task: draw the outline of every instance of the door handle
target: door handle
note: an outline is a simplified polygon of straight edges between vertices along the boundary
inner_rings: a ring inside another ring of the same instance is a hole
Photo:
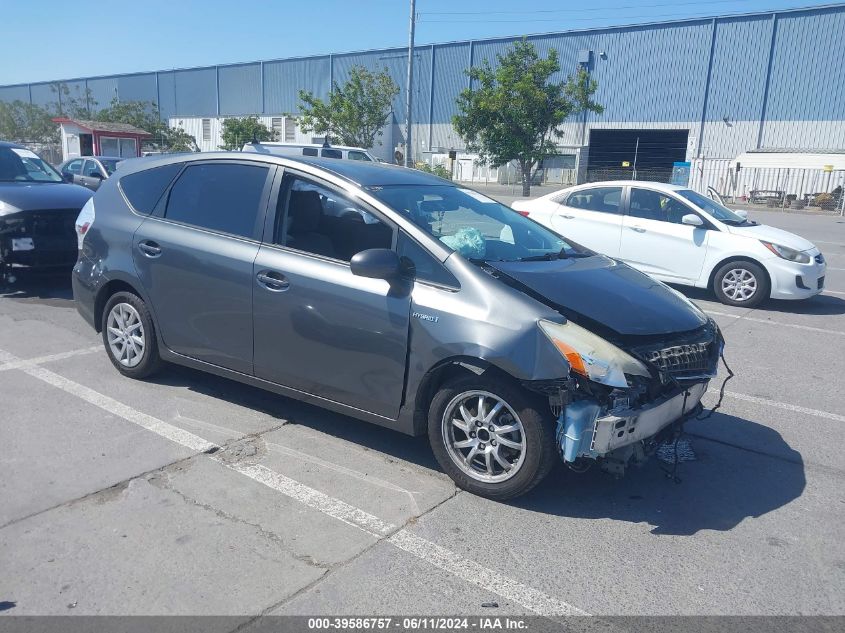
[[[643,233],[646,232],[646,229],[638,226],[631,226],[633,227],[628,227],[632,230],[639,233]]]
[[[260,285],[273,292],[280,292],[286,290],[290,287],[290,283],[285,276],[279,273],[268,271],[263,271],[256,274],[256,278]]]
[[[562,214],[561,215],[560,217],[566,219],[574,219],[575,216]]]
[[[138,243],[138,249],[147,256],[152,258],[157,257],[161,254],[162,250],[160,246],[154,242],[145,240]]]

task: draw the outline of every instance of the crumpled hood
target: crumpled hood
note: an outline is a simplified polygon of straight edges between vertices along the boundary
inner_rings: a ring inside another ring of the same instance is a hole
[[[733,226],[725,225],[730,233],[765,241],[788,247],[800,251],[806,251],[816,248],[813,243],[795,234],[773,227],[765,225]]]
[[[597,255],[590,257],[528,262],[512,262],[490,261],[486,264],[517,281],[561,308],[563,313],[583,316],[621,335],[658,335],[690,331],[699,328],[707,322],[707,318],[687,301],[661,283],[622,263],[604,256]]]
[[[0,182],[0,202],[24,211],[31,211],[53,209],[69,209],[76,208],[81,209],[93,194],[91,190],[81,186],[64,183]]]

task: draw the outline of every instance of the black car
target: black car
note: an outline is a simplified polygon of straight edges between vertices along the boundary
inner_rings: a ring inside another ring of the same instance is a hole
[[[29,149],[12,143],[0,141],[0,284],[13,281],[12,266],[22,266],[32,268],[72,267],[77,257],[77,240],[74,226],[77,215],[94,192],[80,186],[66,183],[59,172]]]

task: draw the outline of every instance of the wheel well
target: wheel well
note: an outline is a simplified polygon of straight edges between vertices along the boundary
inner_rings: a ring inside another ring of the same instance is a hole
[[[747,262],[755,265],[761,268],[765,276],[770,289],[771,291],[771,278],[767,270],[763,264],[758,261],[748,257],[740,256],[733,256],[725,259],[716,264],[711,271],[708,283],[708,287],[711,291],[715,290],[714,282],[716,273],[726,264],[733,262]]]
[[[453,380],[467,376],[476,375],[482,375],[494,373],[515,380],[508,373],[485,361],[472,358],[455,358],[443,362],[430,370],[421,380],[414,403],[414,433],[418,435],[425,433],[428,425],[428,406],[439,389],[445,384]]]
[[[134,287],[129,283],[119,280],[111,280],[98,292],[95,302],[94,310],[95,330],[99,333],[102,329],[102,313],[107,302],[111,296],[118,292],[125,291],[140,296]]]

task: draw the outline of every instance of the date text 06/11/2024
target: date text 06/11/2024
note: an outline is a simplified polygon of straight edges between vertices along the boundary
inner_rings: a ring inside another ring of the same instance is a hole
[[[407,631],[416,630],[458,631],[465,630],[485,631],[506,630],[527,630],[528,626],[526,620],[519,618],[480,616],[475,618],[461,617],[404,617],[400,618],[384,617],[320,617],[308,619],[308,630],[403,630]]]

